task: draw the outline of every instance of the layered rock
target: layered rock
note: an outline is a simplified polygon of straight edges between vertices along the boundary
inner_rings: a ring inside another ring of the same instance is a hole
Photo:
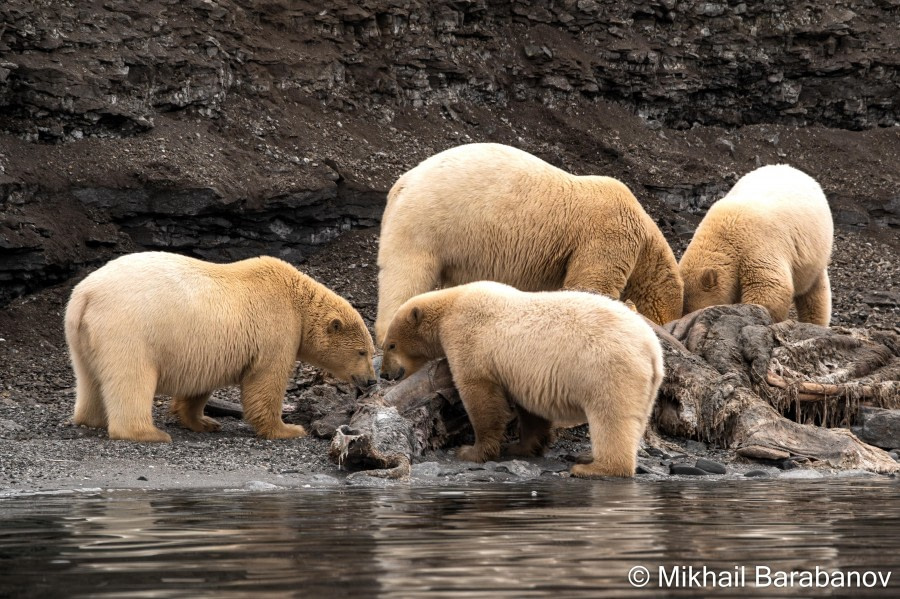
[[[633,185],[671,236],[688,236],[692,224],[675,213],[699,214],[738,177],[758,163],[787,160],[822,171],[845,224],[898,226],[900,212],[890,180],[879,180],[863,194],[846,175],[861,170],[849,159],[845,171],[811,161],[845,143],[816,135],[790,146],[784,132],[806,124],[858,131],[864,142],[896,149],[898,143],[877,132],[898,125],[899,3],[895,0],[830,3],[656,1],[568,0],[542,2],[370,0],[309,3],[280,0],[109,0],[100,4],[8,0],[0,6],[0,294],[0,302],[120,252],[141,248],[171,249],[219,260],[266,252],[298,261],[343,229],[377,224],[386,191],[395,177],[429,154],[465,141],[490,140],[518,145],[572,171],[612,173]]]

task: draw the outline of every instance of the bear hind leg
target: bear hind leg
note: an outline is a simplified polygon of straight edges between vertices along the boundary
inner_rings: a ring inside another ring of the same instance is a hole
[[[475,443],[471,446],[461,446],[457,452],[457,457],[462,461],[482,462],[499,457],[501,444],[507,424],[513,415],[503,389],[497,385],[486,381],[458,381],[457,387],[466,411],[475,433]]]
[[[634,477],[637,462],[637,453],[646,423],[639,418],[628,416],[620,420],[611,418],[594,413],[588,415],[593,461],[589,463],[572,465],[571,472],[573,476],[587,478],[602,476]]]
[[[171,442],[171,436],[154,426],[152,410],[157,381],[156,371],[147,364],[136,361],[125,367],[114,365],[104,371],[114,373],[110,380],[103,380],[102,389],[108,422],[108,431],[110,439],[114,439],[147,442]]]
[[[74,424],[97,428],[105,428],[107,424],[107,417],[99,382],[92,371],[88,368],[81,356],[73,348],[72,355],[73,366],[76,376],[76,397],[73,420]]]
[[[832,302],[830,284],[827,269],[823,271],[811,288],[804,294],[794,299],[798,315],[798,320],[822,326],[829,326],[831,317]]]
[[[221,424],[217,421],[203,414],[204,407],[211,395],[208,393],[191,396],[177,396],[173,397],[170,405],[170,412],[177,416],[182,425],[190,430],[197,432],[214,432],[221,429]]]
[[[248,374],[241,383],[241,399],[244,411],[244,417],[254,428],[259,437],[271,440],[296,438],[306,436],[305,428],[299,425],[287,424],[282,421],[282,406],[287,384],[290,368],[270,368]],[[289,365],[294,365],[292,360]]]
[[[552,423],[548,420],[529,412],[521,406],[515,405],[518,418],[519,441],[515,444],[508,446],[505,451],[507,455],[519,457],[541,457],[552,439]]]

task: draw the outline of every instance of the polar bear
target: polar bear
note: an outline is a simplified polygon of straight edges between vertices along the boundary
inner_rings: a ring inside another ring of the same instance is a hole
[[[153,425],[152,404],[155,393],[172,395],[171,409],[185,427],[195,431],[219,430],[219,423],[203,415],[204,406],[213,390],[239,383],[244,414],[259,436],[270,440],[305,436],[304,427],[281,422],[281,407],[288,379],[298,359],[332,372],[336,377],[363,385],[376,382],[372,361],[375,346],[361,317],[346,300],[283,261],[270,257],[259,257],[228,264],[216,264],[166,252],[142,252],[115,258],[75,286],[65,313],[65,332],[77,381],[74,423],[95,427],[107,426],[110,439],[169,442],[170,436]]]
[[[828,326],[831,315],[831,291],[827,269],[832,249],[833,221],[826,197],[817,182],[806,174],[788,165],[770,165],[754,170],[740,179],[727,195],[712,205],[698,227],[679,264],[684,284],[684,314],[715,304],[754,303],[766,307],[775,322],[785,320],[793,301],[800,321]]]
[[[598,176],[574,176],[521,150],[499,144],[479,143],[459,146],[433,156],[401,176],[390,191],[382,223],[378,258],[379,290],[376,342],[381,346],[391,318],[403,302],[419,293],[479,280],[495,280],[526,291],[577,289],[600,292],[616,299],[632,299],[640,312],[660,325],[682,316],[682,285],[675,257],[658,227],[624,184],[613,178]]]
[[[412,374],[430,360],[446,356],[455,383],[475,432],[475,444],[459,449],[459,458],[479,462],[499,457],[500,445],[514,405],[519,421],[519,443],[507,449],[508,454],[526,456],[541,455],[550,440],[551,423],[567,426],[589,422],[593,463],[572,466],[573,476],[634,476],[636,455],[664,374],[661,344],[646,320],[620,302],[598,294],[574,291],[524,292],[497,282],[476,282],[419,295],[401,305],[386,332],[382,371],[387,378],[399,378]]]

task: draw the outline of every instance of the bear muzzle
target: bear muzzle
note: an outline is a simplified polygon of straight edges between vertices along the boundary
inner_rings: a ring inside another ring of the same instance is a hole
[[[399,380],[403,378],[406,372],[404,367],[400,366],[396,370],[392,371],[381,371],[381,377],[387,380]]]

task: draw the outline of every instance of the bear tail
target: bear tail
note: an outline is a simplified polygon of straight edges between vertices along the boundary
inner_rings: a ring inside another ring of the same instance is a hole
[[[88,303],[88,298],[86,293],[77,293],[77,289],[72,295],[66,309],[64,321],[64,328],[65,336],[71,348],[77,343],[80,346],[82,342],[81,338],[83,317],[86,312]]]

